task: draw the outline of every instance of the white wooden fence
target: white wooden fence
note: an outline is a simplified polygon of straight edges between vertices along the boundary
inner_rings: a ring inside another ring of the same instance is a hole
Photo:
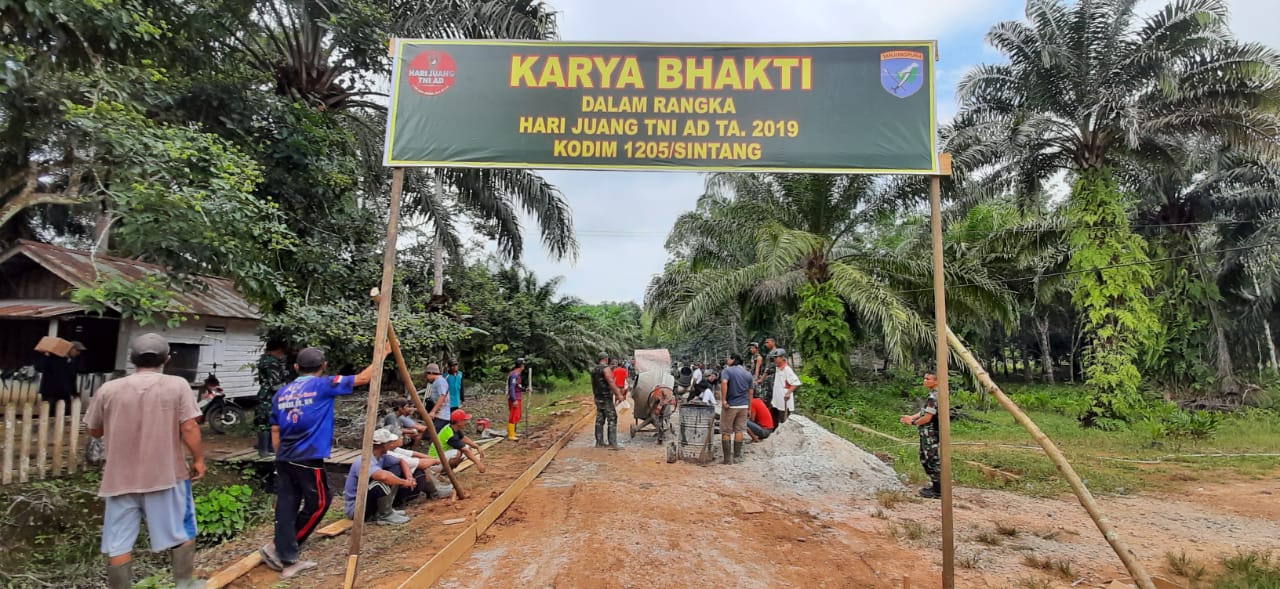
[[[87,433],[82,437],[81,400],[74,397],[70,403],[70,415],[65,415],[67,407],[64,401],[57,401],[52,418],[48,402],[35,403],[29,400],[19,403],[3,404],[4,416],[0,450],[0,484],[6,485],[44,479],[84,470],[82,444],[87,442]]]

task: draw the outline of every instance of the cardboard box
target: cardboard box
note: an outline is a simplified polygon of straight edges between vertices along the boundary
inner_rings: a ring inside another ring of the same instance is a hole
[[[35,350],[39,352],[46,352],[61,357],[66,357],[73,347],[71,342],[54,336],[45,336],[36,345]]]

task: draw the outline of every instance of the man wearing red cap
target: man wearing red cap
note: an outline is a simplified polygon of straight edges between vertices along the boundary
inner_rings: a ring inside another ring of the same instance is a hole
[[[438,433],[439,438],[449,449],[445,451],[445,459],[449,461],[451,467],[458,466],[464,457],[475,463],[478,472],[482,473],[486,472],[486,467],[480,459],[485,456],[483,450],[468,437],[463,432],[472,416],[461,409],[456,409],[451,413],[450,424],[442,428]],[[428,456],[439,459],[433,444],[428,451]]]

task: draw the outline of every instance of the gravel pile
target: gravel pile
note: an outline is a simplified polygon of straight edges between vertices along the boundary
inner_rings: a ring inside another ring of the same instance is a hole
[[[880,490],[904,490],[894,470],[869,453],[802,416],[793,415],[772,436],[760,443],[746,445],[743,464],[739,466],[745,473],[774,481],[781,490],[787,490],[806,495],[814,493],[834,493],[869,498]]]

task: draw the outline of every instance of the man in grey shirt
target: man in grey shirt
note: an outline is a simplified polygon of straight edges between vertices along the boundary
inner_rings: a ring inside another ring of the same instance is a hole
[[[425,369],[426,379],[429,384],[429,397],[431,404],[429,410],[431,414],[434,427],[437,432],[450,424],[451,404],[450,392],[447,380],[442,377],[441,370],[438,364],[430,362]]]
[[[720,400],[722,407],[720,429],[722,437],[723,464],[731,464],[741,460],[744,434],[747,428],[747,422],[750,404],[750,392],[752,385],[752,375],[742,365],[742,358],[737,354],[732,354],[728,359],[726,368],[720,372]]]

